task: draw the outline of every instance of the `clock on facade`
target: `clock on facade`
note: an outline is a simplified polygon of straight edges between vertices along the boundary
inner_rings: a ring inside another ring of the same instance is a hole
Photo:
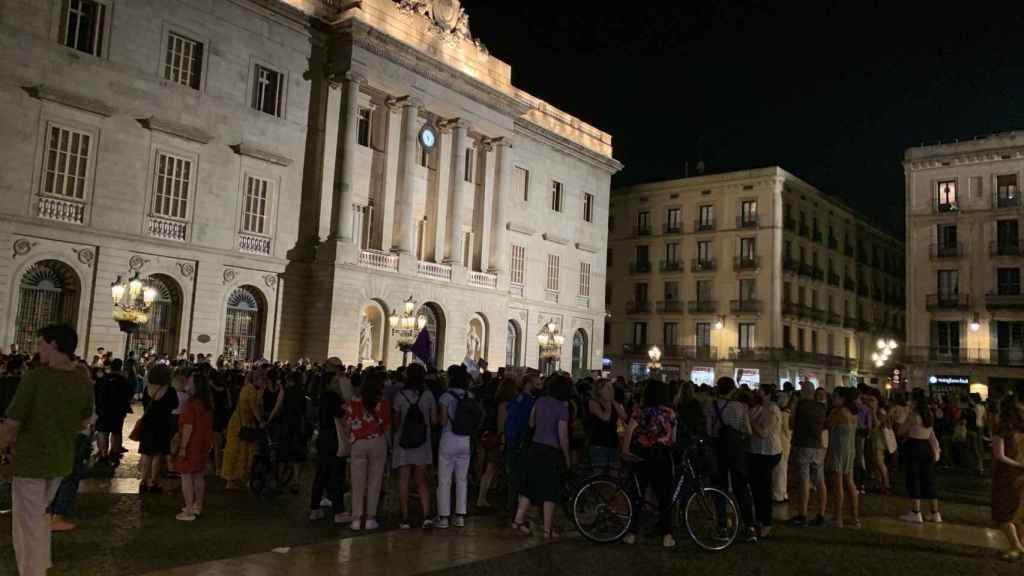
[[[424,149],[429,151],[433,149],[437,142],[437,135],[436,130],[432,124],[428,123],[422,127],[419,136],[419,140]]]

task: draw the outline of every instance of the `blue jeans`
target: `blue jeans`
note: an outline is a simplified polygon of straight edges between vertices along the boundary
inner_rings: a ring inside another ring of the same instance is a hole
[[[73,505],[78,493],[80,480],[89,471],[89,458],[91,454],[91,436],[79,433],[76,437],[75,446],[75,459],[71,473],[62,479],[50,508],[52,514],[66,517],[70,515]]]
[[[602,467],[604,468],[616,466],[618,463],[618,452],[616,448],[601,446],[591,446],[589,450],[590,456],[590,462],[592,467]]]

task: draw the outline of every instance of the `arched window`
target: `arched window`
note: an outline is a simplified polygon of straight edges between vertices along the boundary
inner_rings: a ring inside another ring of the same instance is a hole
[[[265,300],[259,290],[251,286],[242,286],[235,289],[228,298],[226,315],[224,348],[226,354],[236,360],[249,361],[258,360],[262,355],[262,338],[265,321],[266,307]]]
[[[137,359],[147,352],[163,354],[170,358],[174,358],[177,350],[182,301],[181,291],[177,283],[172,278],[162,275],[154,275],[147,279],[147,284],[156,290],[157,297],[153,304],[148,322],[140,327],[139,331],[132,335],[130,348],[134,351]]]
[[[582,329],[578,329],[573,336],[572,351],[572,369],[574,374],[579,370],[589,370],[588,345],[588,338],[586,332]]]
[[[507,324],[507,328],[505,358],[505,365],[508,367],[517,367],[521,366],[521,359],[520,355],[521,345],[521,330],[517,322],[513,320],[509,320]]]
[[[43,260],[29,267],[23,275],[20,283],[18,309],[15,324],[15,335],[14,342],[21,352],[32,353],[36,351],[37,341],[36,332],[43,327],[56,323],[66,323],[76,328],[80,285],[77,275],[67,264],[54,260]]]

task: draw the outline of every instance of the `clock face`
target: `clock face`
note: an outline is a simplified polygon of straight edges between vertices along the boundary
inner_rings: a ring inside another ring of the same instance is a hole
[[[427,125],[421,130],[420,139],[422,146],[428,150],[433,148],[436,144],[436,134],[432,126]]]

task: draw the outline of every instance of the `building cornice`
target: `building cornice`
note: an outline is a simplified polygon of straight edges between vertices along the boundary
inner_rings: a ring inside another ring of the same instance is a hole
[[[97,99],[43,84],[32,86],[27,86],[23,89],[31,96],[40,100],[49,101],[95,114],[105,117],[110,117],[115,111],[113,107]]]
[[[509,221],[506,225],[507,230],[515,232],[529,236],[533,236],[536,232],[535,229],[527,225]]]
[[[542,234],[542,238],[546,241],[561,245],[569,245],[569,239],[555,234],[546,232]]]
[[[291,158],[242,142],[229,147],[237,154],[249,157],[280,166],[287,167],[291,165],[293,161]]]
[[[145,128],[150,130],[167,134],[198,143],[205,144],[213,140],[213,136],[207,132],[199,128],[185,124],[172,121],[153,116],[138,119],[138,122]]]
[[[524,118],[517,118],[514,123],[517,132],[560,150],[565,151],[576,158],[612,174],[619,172],[624,168],[623,164],[614,158],[595,153],[594,151],[553,132],[535,124]]]
[[[957,152],[933,156],[912,160],[905,160],[903,163],[904,169],[912,171],[948,167],[954,165],[959,166],[1011,160],[1020,160],[1024,155],[1024,144],[1020,144],[969,152]]]

